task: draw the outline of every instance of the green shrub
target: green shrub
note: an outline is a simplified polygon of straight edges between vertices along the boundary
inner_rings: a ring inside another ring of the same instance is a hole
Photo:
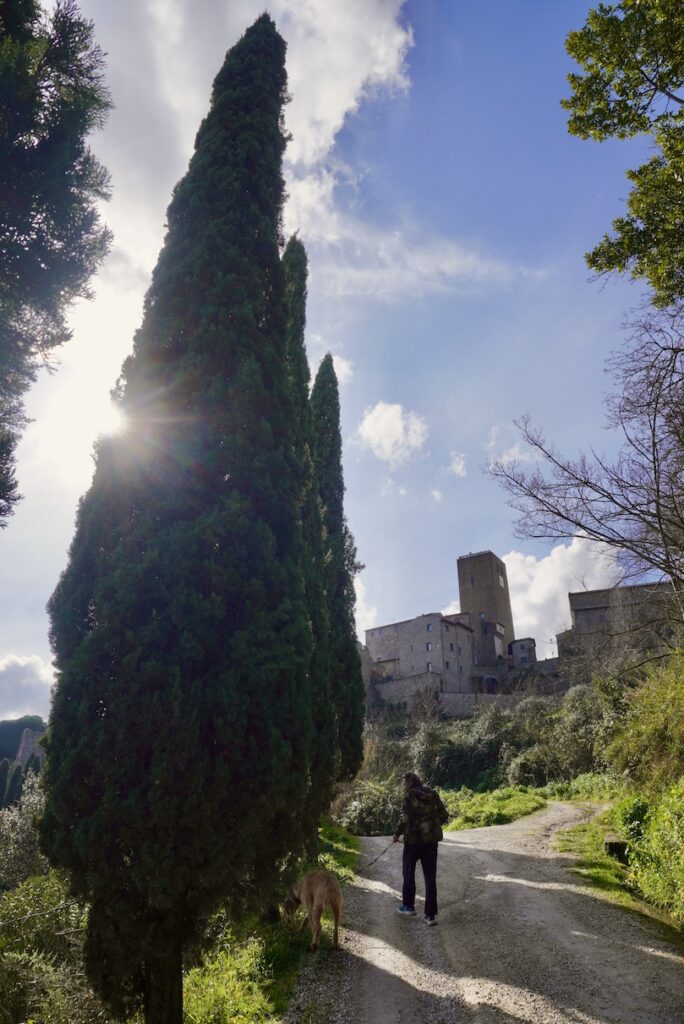
[[[636,845],[632,858],[631,878],[649,901],[669,912],[681,926],[684,922],[684,777],[676,785],[671,787],[641,822],[642,838]]]
[[[507,781],[512,785],[538,787],[544,786],[553,770],[552,768],[553,758],[548,749],[537,744],[518,753],[509,763],[506,772]]]
[[[85,914],[82,908],[69,899],[64,883],[55,871],[48,875],[32,878],[0,896],[0,1008],[5,1009],[6,1017],[0,1012],[0,1021],[44,1021],[50,1024],[91,1024],[96,1020],[105,1024],[110,1018],[92,992],[84,974],[82,956],[82,938]]]
[[[568,800],[610,800],[622,796],[625,791],[625,783],[609,774],[589,772],[581,774],[572,779],[554,781],[546,784],[541,792],[547,797]]]
[[[400,815],[403,797],[402,786],[394,780],[381,782],[368,780],[360,780],[350,785],[337,800],[333,808],[333,817],[337,823],[354,835],[392,835]]]
[[[446,827],[447,831],[452,831],[508,823],[542,808],[546,801],[539,793],[530,792],[523,786],[501,788],[487,793],[477,793],[464,787],[457,791],[439,791],[450,815],[450,821]]]
[[[189,971],[184,982],[184,1017],[191,1024],[221,1024],[225,1021],[238,1022],[268,1022],[275,1007],[264,991],[269,978],[264,940],[254,937],[243,943],[235,943],[218,951],[202,967]]]
[[[684,680],[682,670],[682,659],[680,655],[651,669],[639,687],[629,698],[626,717],[606,752],[607,759],[617,772],[628,774],[637,785],[649,792],[657,792],[677,782],[684,773]]]
[[[0,888],[12,888],[32,876],[47,873],[49,867],[46,858],[40,853],[36,820],[41,813],[44,805],[44,799],[38,776],[32,772],[28,772],[19,801],[10,807],[0,810]]]
[[[628,843],[630,848],[637,846],[643,839],[647,820],[650,809],[649,803],[644,796],[632,794],[623,798],[614,809],[614,821],[616,828],[620,834]]]
[[[549,777],[570,779],[577,775],[590,772],[603,765],[602,751],[599,744],[599,737],[602,733],[605,710],[605,705],[595,687],[585,685],[572,687],[564,696],[549,739],[549,748],[552,752],[553,762]]]

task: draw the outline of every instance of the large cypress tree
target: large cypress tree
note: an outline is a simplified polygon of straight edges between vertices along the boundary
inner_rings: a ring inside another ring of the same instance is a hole
[[[168,209],[168,232],[145,303],[144,318],[118,388],[129,431],[100,445],[92,487],[81,504],[69,562],[50,604],[58,680],[49,735],[43,844],[53,863],[69,870],[73,891],[91,904],[85,954],[90,978],[115,1012],[124,1013],[142,1004],[149,1023],[180,1024],[182,1017],[182,954],[206,915],[222,900],[235,907],[267,898],[280,863],[299,843],[308,790],[311,717],[308,676],[312,644],[302,579],[301,472],[286,355],[284,276],[279,250],[283,184],[281,162],[286,141],[281,112],[286,93],[285,46],[269,16],[263,14],[229,54],[214,84],[211,108],[197,135],[195,153]]]
[[[310,669],[310,683],[314,722],[314,736],[311,754],[311,778],[304,823],[306,844],[311,853],[317,838],[317,829],[321,815],[328,807],[332,798],[339,757],[338,753],[335,715],[331,711],[329,622],[325,591],[325,559],[321,507],[312,456],[312,420],[309,400],[310,372],[305,346],[307,279],[307,256],[302,242],[295,236],[289,240],[282,257],[285,276],[287,356],[290,380],[296,411],[297,434],[296,447],[299,457],[303,538],[303,569],[308,613],[313,641]]]
[[[355,775],[362,761],[363,691],[360,657],[356,640],[354,576],[358,568],[355,545],[344,514],[344,485],[342,463],[339,392],[332,357],[329,353],[324,357],[317,373],[311,395],[314,464],[323,511],[326,536],[326,586],[330,633],[331,690],[337,717],[340,758],[339,779],[349,779]]]

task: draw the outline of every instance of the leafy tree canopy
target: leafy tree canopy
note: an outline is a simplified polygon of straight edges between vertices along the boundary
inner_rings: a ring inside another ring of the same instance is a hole
[[[652,136],[656,148],[654,155],[642,166],[627,173],[633,187],[627,203],[628,214],[613,221],[614,235],[607,234],[586,257],[589,267],[600,273],[619,271],[650,282],[657,305],[666,305],[684,295],[684,56],[684,5],[678,0],[623,0],[614,4],[601,4],[590,11],[584,28],[570,33],[565,46],[583,70],[568,77],[573,94],[561,103],[570,113],[568,124],[572,134],[601,141],[613,137],[624,139],[640,135]]]
[[[60,0],[49,16],[37,0],[0,0],[0,526],[4,525],[19,497],[13,470],[15,446],[24,423],[22,397],[51,351],[70,337],[64,314],[73,299],[89,295],[88,281],[108,250],[111,233],[101,224],[96,203],[108,196],[108,174],[85,143],[91,131],[101,126],[112,103],[102,80],[103,54],[94,41],[92,24],[81,16],[74,0]]]

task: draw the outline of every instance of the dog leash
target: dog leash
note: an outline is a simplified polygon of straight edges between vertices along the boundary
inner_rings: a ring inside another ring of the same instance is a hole
[[[379,855],[365,865],[365,869],[371,866],[379,860],[394,844],[394,839]]]

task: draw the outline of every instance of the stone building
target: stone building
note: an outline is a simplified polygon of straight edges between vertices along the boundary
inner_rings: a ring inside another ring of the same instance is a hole
[[[471,693],[471,677],[473,669],[473,640],[470,626],[451,617],[435,612],[421,615],[413,619],[380,626],[366,631],[366,647],[371,661],[371,677],[384,703],[411,703],[414,694]]]
[[[474,633],[477,663],[484,665],[496,663],[497,659],[507,656],[509,644],[515,639],[506,568],[502,560],[490,551],[482,551],[458,557],[457,564],[461,615],[465,616]]]
[[[670,603],[673,590],[668,582],[658,582],[568,593],[572,626],[557,635],[559,658],[567,660],[584,656],[595,657],[601,654],[610,655],[614,646],[646,650],[660,647],[667,639],[671,615]]]
[[[528,672],[536,666],[536,645],[532,638],[515,639],[505,563],[489,550],[460,557],[457,561],[461,611],[453,614],[430,612],[411,619],[374,627],[366,631],[363,662],[367,691],[367,705],[411,705],[421,697],[437,700],[444,713],[459,716],[472,714],[476,706],[502,697],[509,698]]]

